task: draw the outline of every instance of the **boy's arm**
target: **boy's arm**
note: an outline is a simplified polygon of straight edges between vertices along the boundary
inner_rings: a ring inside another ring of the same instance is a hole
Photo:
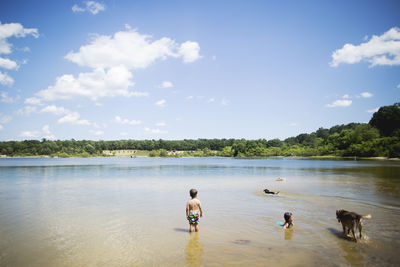
[[[190,217],[189,216],[189,202],[187,202],[186,207],[186,218]]]
[[[199,204],[200,216],[201,218],[203,216],[203,212],[201,203],[199,200]]]

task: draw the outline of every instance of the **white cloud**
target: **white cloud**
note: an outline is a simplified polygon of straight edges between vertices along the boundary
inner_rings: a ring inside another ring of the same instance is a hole
[[[200,51],[200,47],[198,43],[196,42],[187,41],[187,42],[181,44],[181,45],[179,49],[179,55],[183,56],[183,61],[186,63],[190,63],[195,61],[201,58],[201,57],[199,53]]]
[[[2,73],[0,70],[0,84],[8,86],[12,86],[14,83],[14,79],[7,74],[8,73]]]
[[[0,122],[1,124],[5,124],[11,121],[12,119],[12,117],[8,115],[2,115],[0,112]]]
[[[39,138],[43,138],[51,140],[57,139],[56,138],[52,132],[50,130],[50,126],[48,125],[44,125],[41,131],[23,131],[20,133],[20,137],[29,138],[35,138],[35,139]]]
[[[364,98],[370,98],[374,95],[368,92],[363,92],[362,94],[361,92],[361,96]]]
[[[0,92],[0,98],[1,96],[0,102],[7,103],[12,103],[17,101],[20,97],[21,96],[18,96],[14,98],[13,98],[9,96],[8,97],[8,93],[3,91],[4,92]]]
[[[146,68],[158,59],[164,60],[168,57],[183,57],[184,62],[192,62],[200,58],[194,51],[201,48],[196,42],[185,42],[180,46],[172,39],[165,37],[155,41],[151,41],[151,35],[141,34],[133,30],[129,30],[116,32],[113,36],[98,35],[92,40],[90,44],[86,45],[80,47],[79,52],[71,52],[66,55],[65,58],[81,66],[85,66],[93,68],[110,68],[123,65],[129,70],[134,69]]]
[[[19,66],[18,65],[16,62],[7,58],[4,58],[0,57],[0,68],[3,68],[11,70],[14,69],[18,69]]]
[[[351,97],[347,94],[345,94],[345,96],[344,94],[342,98],[347,99]]]
[[[158,129],[152,129],[145,127],[147,128],[144,128],[145,131],[149,133],[156,134],[166,134],[169,132],[167,131],[166,131]]]
[[[160,87],[163,88],[172,88],[173,86],[172,82],[168,81],[163,81]]]
[[[39,98],[35,97],[33,97],[25,99],[24,103],[30,105],[42,105],[41,100]]]
[[[31,35],[36,38],[40,37],[39,36],[38,31],[36,28],[25,28],[19,23],[0,24],[0,54],[9,54],[13,51],[11,49],[12,45],[6,41],[10,37],[26,37],[27,35]]]
[[[39,112],[44,113],[50,113],[56,115],[64,115],[69,114],[72,112],[62,107],[58,107],[54,105],[49,105],[51,106],[47,106],[40,110],[42,111]]]
[[[94,15],[98,14],[100,11],[104,11],[105,9],[105,5],[94,1],[89,1],[85,2],[85,7],[79,7],[79,6],[75,4],[72,8],[72,10],[74,13],[79,12],[83,12],[87,11],[93,14]]]
[[[226,106],[231,102],[227,99],[222,99],[221,101],[221,105]]]
[[[370,66],[383,65],[400,65],[400,28],[394,27],[389,30],[380,36],[373,35],[369,41],[359,45],[345,44],[342,48],[337,50],[332,53],[332,60],[329,64],[333,67],[337,67],[341,63],[353,64],[364,60],[370,63]]]
[[[156,123],[156,126],[163,127],[167,126],[166,125],[166,123],[164,122],[160,122]]]
[[[352,104],[352,100],[343,99],[341,100],[337,100],[330,104],[327,104],[326,107],[331,107],[329,108],[336,107],[347,107],[351,105]]]
[[[148,96],[148,92],[138,92],[130,91],[129,87],[133,86],[131,70],[146,68],[157,60],[164,60],[169,57],[177,58],[182,57],[184,62],[192,62],[200,58],[198,51],[200,48],[198,44],[194,42],[186,42],[181,45],[170,38],[164,37],[155,41],[151,40],[151,36],[139,33],[134,30],[126,29],[128,30],[116,32],[113,36],[97,35],[91,40],[89,44],[81,46],[78,52],[69,52],[64,58],[83,67],[88,67],[93,69],[91,72],[81,73],[76,77],[72,75],[66,74],[57,78],[55,84],[47,88],[36,93],[35,97],[43,101],[52,101],[60,99],[66,100],[78,97],[87,97],[96,102],[99,98],[121,96],[127,97],[140,96]]]
[[[49,125],[44,125],[42,128],[43,133],[47,134],[51,134],[51,133]]]
[[[162,108],[166,106],[166,100],[163,99],[158,101],[154,104],[157,106]]]
[[[115,118],[115,122],[121,124],[136,125],[142,124],[140,120],[133,120],[123,119],[119,116],[116,116]]]
[[[370,113],[374,113],[378,111],[379,110],[379,106],[378,108],[371,109],[366,111],[366,112]]]
[[[84,120],[80,119],[80,114],[77,112],[70,112],[63,117],[58,120],[59,125],[60,124],[65,123],[75,125],[92,125],[88,120]]]
[[[42,134],[38,131],[24,131],[20,133],[21,138],[22,137],[29,138],[37,138]]]
[[[76,97],[86,97],[95,101],[100,98],[107,97],[113,97],[117,96],[132,97],[146,96],[149,94],[145,92],[137,92],[129,91],[128,87],[134,85],[131,80],[132,74],[127,69],[122,66],[110,68],[107,72],[102,69],[96,69],[92,72],[79,74],[78,78],[76,78],[72,75],[64,75],[56,79],[56,84],[36,93],[37,98],[47,101],[51,101],[61,99],[67,100]]]
[[[16,114],[17,113],[19,115],[29,115],[29,114],[37,111],[37,107],[33,106],[25,106],[24,108],[17,110]]]
[[[55,139],[55,137],[50,130],[50,129],[49,125],[44,125],[42,128],[43,138],[53,140]]]
[[[93,130],[88,131],[94,135],[99,136],[104,134],[104,131],[99,130],[95,131]]]

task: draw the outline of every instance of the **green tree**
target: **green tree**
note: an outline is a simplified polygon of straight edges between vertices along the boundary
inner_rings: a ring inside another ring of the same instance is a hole
[[[393,136],[395,132],[396,134],[400,128],[400,103],[395,103],[394,105],[381,107],[378,111],[374,113],[372,118],[369,122],[370,125],[375,127],[380,131],[381,135],[386,136]]]

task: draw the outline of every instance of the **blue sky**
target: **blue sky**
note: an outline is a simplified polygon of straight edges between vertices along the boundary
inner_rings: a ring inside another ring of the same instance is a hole
[[[368,122],[377,107],[400,102],[400,1],[121,1],[4,1],[0,5],[0,140],[51,139],[102,140],[135,139],[234,138],[259,139],[285,138],[315,131],[319,128],[354,122]]]

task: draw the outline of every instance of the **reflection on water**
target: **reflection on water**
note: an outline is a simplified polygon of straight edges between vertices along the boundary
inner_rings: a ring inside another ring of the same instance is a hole
[[[294,231],[293,228],[294,227],[292,227],[288,229],[284,229],[284,239],[287,240],[292,240]]]
[[[251,266],[296,266],[300,261],[303,265],[313,266],[321,264],[329,266],[399,266],[398,250],[400,243],[400,164],[396,162],[307,160],[280,159],[244,160],[217,158],[183,158],[179,159],[129,158],[90,158],[86,159],[0,159],[0,266],[224,266],[228,265]],[[363,233],[365,237],[356,244],[342,237],[341,224],[337,222],[335,214],[336,209],[352,210],[363,215],[372,214],[372,219],[364,221]],[[200,232],[189,235],[185,211],[189,188],[197,188],[205,213],[202,219]],[[284,230],[276,224],[288,209],[296,215],[295,228]],[[264,195],[263,188],[280,191],[280,195]],[[286,177],[286,183],[276,182],[277,177]]]
[[[202,244],[199,241],[199,232],[193,232],[195,233],[190,233],[190,236],[189,241],[185,248],[186,260],[187,265],[191,267],[197,267],[201,265],[203,252]]]

